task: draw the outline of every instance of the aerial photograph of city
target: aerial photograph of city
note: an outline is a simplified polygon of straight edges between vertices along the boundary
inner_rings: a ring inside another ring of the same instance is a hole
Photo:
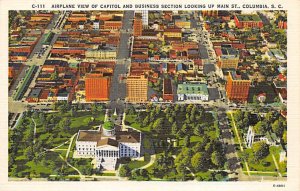
[[[208,181],[287,181],[287,11],[279,10],[203,10],[187,11],[141,10],[49,11],[10,10],[8,20],[9,27],[8,102],[8,181]]]

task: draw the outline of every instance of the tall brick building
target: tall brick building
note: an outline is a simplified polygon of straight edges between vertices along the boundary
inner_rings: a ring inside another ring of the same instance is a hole
[[[135,14],[135,16],[133,26],[133,35],[136,36],[142,36],[143,25],[142,18],[141,14]]]
[[[109,99],[109,91],[111,79],[109,78],[111,77],[103,76],[103,74],[95,73],[90,73],[92,74],[87,74],[85,78],[85,91],[86,101],[108,101]]]
[[[249,92],[250,84],[251,82],[248,76],[246,76],[248,75],[243,73],[239,75],[234,72],[229,72],[227,79],[226,90],[227,96],[229,100],[234,101],[238,101],[243,102],[247,101]]]
[[[258,15],[254,14],[244,14],[240,15],[235,15],[234,18],[235,23],[236,27],[241,29],[242,28],[253,28],[258,27],[256,28],[261,28],[263,27],[263,23],[261,19]]]
[[[148,79],[142,75],[140,76],[128,76],[126,84],[127,92],[126,96],[126,100],[129,102],[145,102],[147,101],[148,85]]]

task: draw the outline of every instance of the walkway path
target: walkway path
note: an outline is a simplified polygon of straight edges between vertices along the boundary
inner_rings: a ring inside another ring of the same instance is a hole
[[[248,171],[251,173],[258,173],[265,174],[274,173],[278,173],[274,171]],[[245,172],[249,172],[247,171],[242,171]]]
[[[51,149],[44,149],[47,151],[54,151],[58,149],[56,148],[58,148],[69,142],[69,140],[68,140],[63,143]]]
[[[81,174],[81,173],[77,168],[72,165],[59,154],[60,158],[66,162],[66,164],[72,168],[76,171],[77,171],[80,177],[80,179],[84,179],[85,177],[85,176]]]
[[[140,169],[145,169],[149,167],[155,162],[156,156],[155,154],[150,156],[150,160],[149,163],[148,163],[145,165],[139,168]]]
[[[104,120],[105,123],[108,119],[108,109],[106,109]]]
[[[282,175],[279,170],[279,166],[273,153],[272,156],[272,157],[275,164],[276,168],[278,172],[278,174],[281,178],[282,176]]]
[[[238,130],[235,123],[234,117],[231,111],[228,113],[230,113],[232,121],[235,131],[235,132],[237,136],[240,148],[240,150],[243,152],[244,151],[241,140],[239,134]],[[245,165],[248,173],[248,176],[250,176],[250,172],[249,172],[250,170],[247,162],[244,160]]]
[[[69,154],[73,141],[74,137],[78,134],[76,132],[70,139],[70,141],[67,153],[66,154],[66,158],[65,159],[67,160]]]
[[[31,118],[34,124],[34,131],[33,144],[35,144],[35,140],[36,132],[36,123],[34,119],[35,118]]]

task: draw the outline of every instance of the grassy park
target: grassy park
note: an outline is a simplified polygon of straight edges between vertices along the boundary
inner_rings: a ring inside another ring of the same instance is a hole
[[[72,159],[73,153],[75,146],[76,133],[81,129],[93,129],[104,121],[104,111],[101,110],[93,112],[81,110],[77,110],[73,108],[69,108],[65,110],[59,108],[55,111],[50,113],[35,111],[29,111],[25,112],[19,124],[16,128],[9,130],[9,177],[29,178],[49,178],[50,176],[58,178],[68,175],[78,175],[77,171],[67,165],[67,161],[74,166],[78,165],[79,171],[89,174],[87,169],[81,169],[82,167],[81,163],[88,167],[93,168],[90,164],[90,159]],[[66,158],[68,149],[70,144],[71,144],[71,148],[67,158]],[[73,135],[74,137],[72,144],[70,139]]]
[[[199,105],[172,105],[167,107],[163,107],[159,105],[149,104],[145,111],[137,111],[133,108],[129,108],[126,112],[126,116],[125,121],[126,125],[130,126],[142,132],[147,139],[147,145],[152,145],[155,155],[155,159],[152,164],[145,169],[140,169],[132,170],[133,165],[137,168],[145,164],[146,160],[141,162],[134,161],[127,164],[127,166],[123,167],[122,172],[127,170],[129,172],[123,174],[130,177],[128,179],[139,180],[191,180],[195,179],[200,180],[220,180],[226,178],[227,173],[209,173],[208,169],[214,169],[222,171],[225,167],[225,154],[221,143],[219,139],[219,128],[214,117],[214,112],[205,112],[203,108]]]

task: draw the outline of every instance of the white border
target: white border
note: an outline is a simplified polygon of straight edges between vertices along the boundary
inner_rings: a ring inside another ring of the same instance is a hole
[[[0,0],[0,14],[1,18],[0,33],[0,47],[1,51],[0,58],[0,74],[1,78],[0,85],[2,88],[0,95],[0,154],[0,190],[6,191],[15,190],[29,191],[36,190],[71,190],[78,191],[95,189],[108,191],[113,190],[128,190],[132,191],[139,190],[171,190],[178,191],[187,190],[191,191],[196,190],[224,190],[237,190],[241,191],[256,190],[262,190],[283,191],[287,190],[294,191],[300,190],[299,185],[299,147],[300,143],[299,134],[300,123],[299,108],[299,96],[300,90],[299,86],[300,44],[299,37],[300,33],[299,29],[300,17],[299,11],[300,5],[300,0],[290,0],[282,1],[268,0],[266,3],[259,0],[252,1],[224,0],[218,2],[215,0],[201,0],[185,0],[184,4],[205,4],[212,3],[216,4],[221,2],[223,4],[228,3],[232,4],[235,3],[241,6],[243,4],[281,4],[284,10],[288,10],[288,177],[286,182],[198,182],[149,182],[124,181],[104,182],[106,181],[97,182],[8,182],[8,175],[7,171],[8,167],[8,127],[8,105],[7,101],[8,89],[7,69],[8,63],[8,10],[30,10],[33,3],[39,3],[46,4],[46,10],[51,10],[50,5],[55,3],[62,4],[62,2],[58,0],[49,1],[45,0]],[[181,0],[166,0],[164,1],[158,0],[143,2],[139,0],[122,0],[113,2],[104,0],[100,1],[90,0],[91,1],[69,0],[64,2],[64,4],[70,3],[73,4],[83,3],[96,4],[124,4],[128,3],[137,4],[158,4],[163,3],[182,4]],[[272,187],[277,183],[285,183],[285,188]]]

